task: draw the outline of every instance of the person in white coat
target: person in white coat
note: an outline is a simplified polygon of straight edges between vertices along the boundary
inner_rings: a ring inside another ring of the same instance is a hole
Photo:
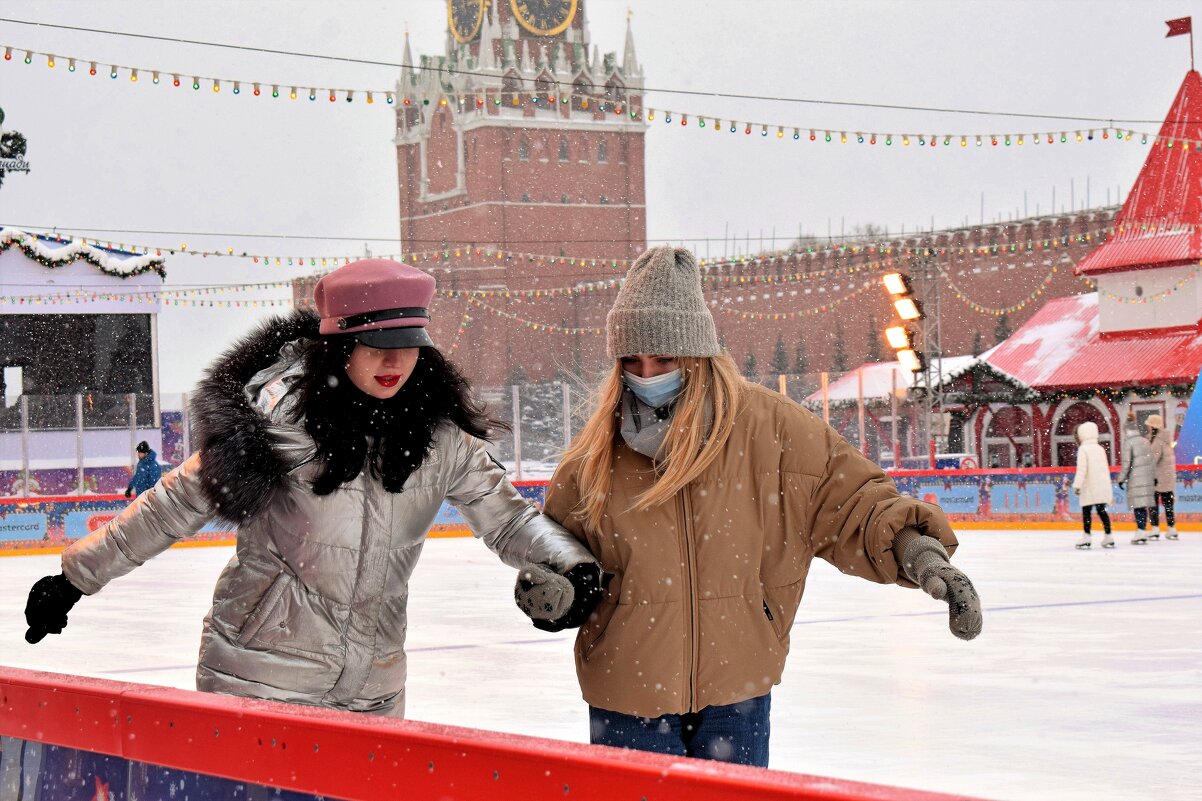
[[[1091,524],[1092,512],[1096,511],[1104,529],[1102,548],[1114,548],[1109,516],[1105,507],[1114,501],[1107,453],[1098,442],[1098,428],[1094,422],[1084,422],[1077,427],[1075,434],[1078,445],[1076,471],[1073,482],[1073,490],[1079,497],[1082,511],[1083,537],[1075,546],[1080,549],[1091,548]]]

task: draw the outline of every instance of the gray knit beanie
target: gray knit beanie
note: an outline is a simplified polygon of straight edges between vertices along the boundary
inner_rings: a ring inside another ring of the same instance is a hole
[[[649,249],[639,256],[629,271],[607,318],[607,350],[609,357],[615,359],[638,354],[709,357],[720,354],[713,318],[704,301],[699,270],[695,258],[689,250],[666,245]]]

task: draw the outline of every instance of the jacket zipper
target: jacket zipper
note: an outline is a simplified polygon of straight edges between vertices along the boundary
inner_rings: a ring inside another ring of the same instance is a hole
[[[688,649],[688,677],[689,711],[697,711],[696,687],[697,651],[698,636],[696,630],[699,613],[698,607],[698,597],[694,565],[696,560],[691,533],[691,511],[687,488],[681,490],[681,532],[684,542],[686,562],[686,574],[685,589],[687,596],[689,618],[687,643]]]

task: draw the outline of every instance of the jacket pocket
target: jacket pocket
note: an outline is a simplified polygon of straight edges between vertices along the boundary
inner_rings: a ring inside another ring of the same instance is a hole
[[[282,597],[288,588],[293,579],[291,575],[286,572],[282,572],[275,577],[268,589],[244,624],[237,637],[237,644],[245,646],[256,637],[279,606]]]
[[[762,613],[779,641],[784,642],[789,636],[804,587],[804,578],[790,584],[776,587],[762,587]]]
[[[595,609],[590,618],[581,628],[579,633],[580,651],[583,661],[588,661],[604,639],[615,614],[619,607],[607,599],[602,601]]]

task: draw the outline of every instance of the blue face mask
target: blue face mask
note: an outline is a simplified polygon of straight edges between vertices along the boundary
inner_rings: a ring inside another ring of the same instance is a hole
[[[680,368],[651,378],[643,378],[624,370],[624,382],[641,401],[652,408],[660,408],[675,398],[682,391],[682,376]]]

